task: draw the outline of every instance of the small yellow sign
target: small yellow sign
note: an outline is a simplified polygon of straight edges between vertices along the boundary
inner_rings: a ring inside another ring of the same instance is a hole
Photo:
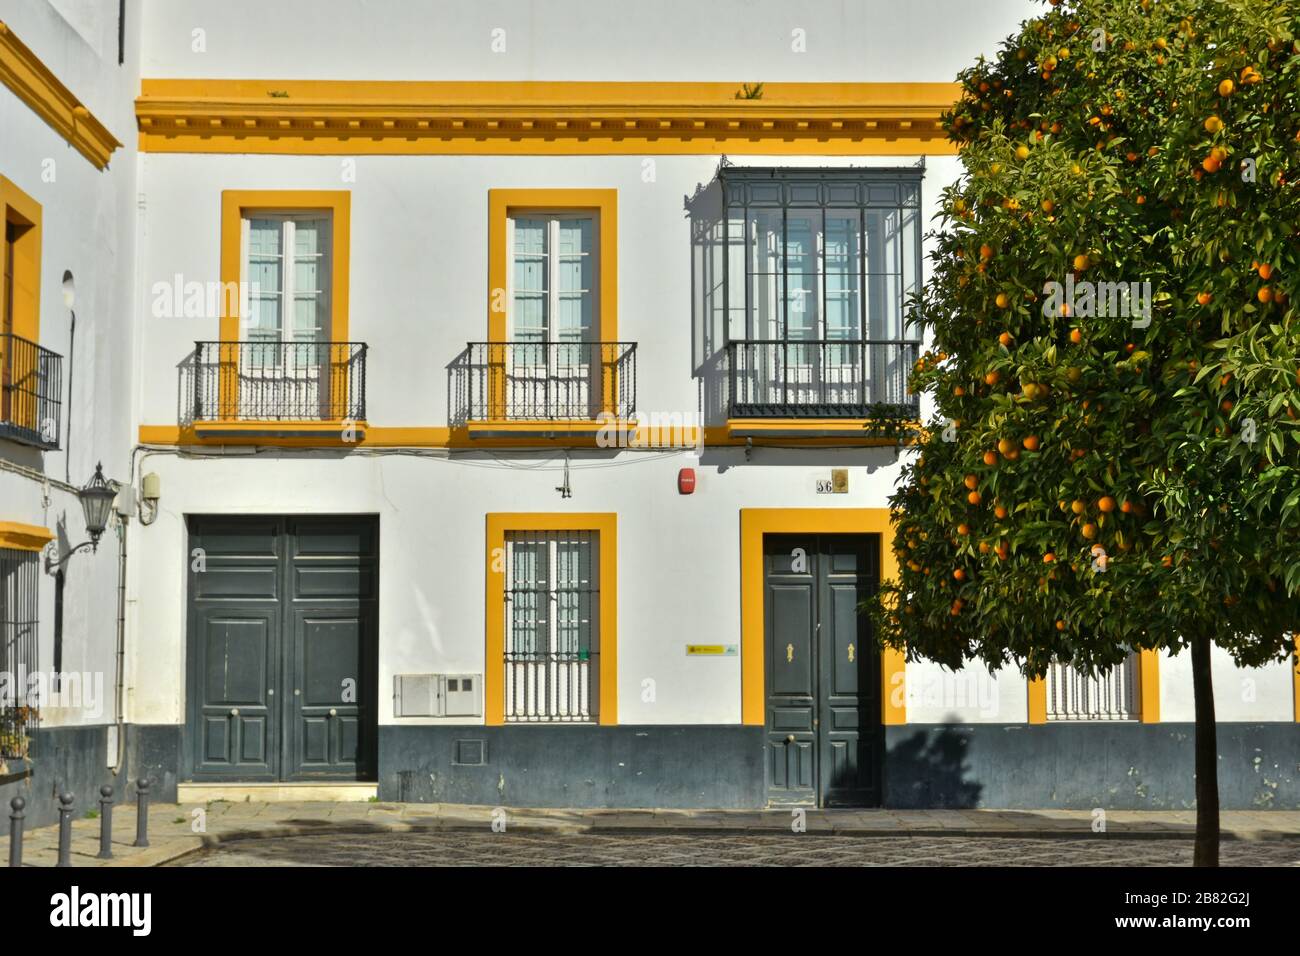
[[[689,656],[734,656],[736,653],[736,645],[699,645],[687,644],[685,653]]]

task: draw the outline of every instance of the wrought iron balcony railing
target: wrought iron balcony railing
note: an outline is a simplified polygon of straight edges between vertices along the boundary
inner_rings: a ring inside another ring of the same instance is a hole
[[[577,422],[596,421],[606,414],[622,421],[631,417],[636,403],[636,344],[616,342],[472,342],[451,365],[452,422],[459,423],[483,421],[556,421]]]
[[[2,334],[0,338],[0,437],[50,450],[59,448],[61,412],[61,388],[62,356],[23,338],[10,334]]]
[[[907,391],[908,376],[919,355],[920,342],[900,340],[838,339],[804,339],[800,340],[733,340],[726,345],[727,415],[731,418],[867,418],[883,405],[919,410],[918,399]]]
[[[363,421],[366,414],[366,344],[345,342],[215,341],[196,342],[189,393],[192,421]]]

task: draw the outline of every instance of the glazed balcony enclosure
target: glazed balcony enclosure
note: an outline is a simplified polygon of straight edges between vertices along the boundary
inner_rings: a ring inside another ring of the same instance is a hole
[[[59,448],[62,386],[62,356],[14,334],[0,334],[0,437],[46,450]]]
[[[188,414],[182,416],[200,433],[215,433],[225,425],[233,428],[265,425],[267,434],[293,432],[295,425],[363,423],[366,416],[366,362],[368,347],[365,343],[309,341],[196,341],[193,359],[182,371],[182,403],[188,403]]]
[[[631,419],[636,407],[636,343],[619,342],[565,341],[535,342],[471,342],[449,367],[452,423],[459,425],[498,424],[580,426],[610,419],[621,422]]]

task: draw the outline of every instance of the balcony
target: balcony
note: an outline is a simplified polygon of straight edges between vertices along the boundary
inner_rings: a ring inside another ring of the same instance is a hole
[[[803,339],[795,340],[733,340],[726,345],[723,369],[727,392],[724,405],[728,419],[871,419],[887,407],[894,413],[920,414],[918,398],[907,391],[908,376],[920,353],[920,342],[901,340],[842,339]]]
[[[0,437],[46,450],[59,448],[61,410],[61,385],[62,356],[13,334],[2,334],[0,338]]]
[[[229,433],[247,436],[279,436],[321,433],[321,425],[356,424],[366,421],[366,344],[345,342],[260,341],[196,341],[193,360],[183,372],[181,401],[189,404],[187,419],[201,437]]]
[[[557,436],[593,433],[592,425],[605,421],[627,422],[634,413],[636,401],[636,343],[608,342],[471,342],[449,367],[450,419],[454,425],[468,426],[479,438],[530,430],[544,431]]]

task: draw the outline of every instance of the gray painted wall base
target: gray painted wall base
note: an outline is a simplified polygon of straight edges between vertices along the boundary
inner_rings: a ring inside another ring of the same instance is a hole
[[[1049,724],[908,725],[887,727],[886,806],[894,808],[1031,808],[1169,810],[1194,808],[1194,725],[1188,724],[1095,723]],[[1300,809],[1300,725],[1293,723],[1219,723],[1217,730],[1221,809]]]
[[[143,768],[151,783],[151,801],[176,802],[176,769],[179,761],[181,730],[179,726],[127,726],[127,745],[121,770],[115,775],[107,766],[108,725],[36,729],[32,735],[31,755],[25,766],[16,760],[9,763],[11,774],[27,768],[28,777],[0,785],[0,834],[9,835],[10,799],[20,795],[26,799],[25,824],[26,830],[58,823],[57,793],[67,790],[74,794],[75,819],[83,817],[86,811],[99,807],[99,788],[106,783],[114,787],[114,805],[136,800],[134,783]]]
[[[379,730],[379,799],[406,802],[440,802],[531,807],[570,807],[751,808],[761,806],[764,798],[763,728],[739,726],[460,726],[381,726]],[[483,764],[465,765],[481,745]]]

